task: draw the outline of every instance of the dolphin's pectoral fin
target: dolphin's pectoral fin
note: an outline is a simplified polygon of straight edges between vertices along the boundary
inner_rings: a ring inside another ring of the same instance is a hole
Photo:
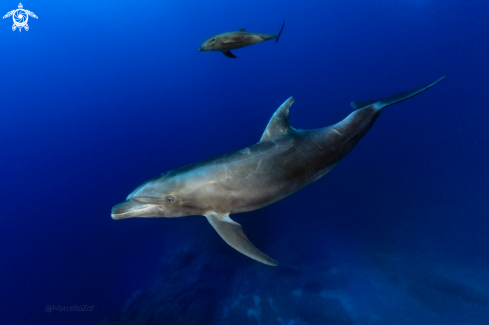
[[[235,249],[239,252],[257,261],[270,266],[277,266],[278,263],[255,247],[249,240],[243,230],[240,224],[235,222],[227,215],[222,215],[214,213],[209,213],[205,215],[209,222],[225,242]]]
[[[289,119],[289,108],[294,102],[294,97],[291,97],[285,101],[277,110],[272,117],[267,126],[260,140],[261,141],[267,140],[274,137],[287,133],[295,129],[290,126]]]
[[[221,52],[226,56],[230,58],[238,58],[228,50],[224,51]]]
[[[412,97],[430,88],[435,85],[446,77],[446,75],[428,84],[409,91],[407,91],[385,98],[377,100],[369,101],[352,101],[351,106],[355,109],[360,109],[367,106],[371,105],[375,105],[376,109],[382,109],[388,106],[402,101]]]

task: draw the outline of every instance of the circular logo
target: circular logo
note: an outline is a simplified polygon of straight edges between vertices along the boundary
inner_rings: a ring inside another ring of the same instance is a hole
[[[20,27],[24,27],[27,23],[28,19],[28,15],[26,11],[22,9],[17,9],[13,15],[13,19],[16,26]]]

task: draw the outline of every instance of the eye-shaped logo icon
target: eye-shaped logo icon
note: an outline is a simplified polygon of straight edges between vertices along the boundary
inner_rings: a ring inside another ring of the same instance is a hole
[[[37,19],[38,18],[33,12],[23,9],[23,4],[19,2],[18,9],[10,11],[5,16],[4,14],[3,19],[13,16],[13,21],[12,30],[14,31],[18,28],[19,28],[19,32],[24,28],[27,32],[29,29],[29,27],[27,23],[28,21],[28,16],[30,16]]]

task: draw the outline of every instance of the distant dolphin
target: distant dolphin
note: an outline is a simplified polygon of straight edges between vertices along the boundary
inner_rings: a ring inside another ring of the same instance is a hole
[[[247,46],[260,43],[267,40],[276,39],[277,43],[279,39],[284,27],[285,22],[284,20],[282,27],[277,35],[273,34],[269,34],[251,33],[245,32],[245,28],[239,30],[239,31],[220,34],[212,37],[206,40],[199,49],[199,51],[221,51],[225,55],[230,58],[236,58],[236,56],[231,53],[230,50],[238,49]]]
[[[289,107],[295,102],[292,96],[279,107],[269,122],[259,142],[244,149],[192,164],[163,174],[144,183],[131,193],[125,201],[113,207],[112,218],[117,220],[134,217],[181,217],[195,215],[204,215],[224,241],[244,255],[270,266],[276,266],[277,262],[257,249],[248,239],[240,225],[232,220],[229,215],[259,209],[276,202],[292,194],[325,175],[344,157],[350,152],[357,143],[369,130],[381,112],[383,108],[414,96],[433,86],[444,78],[443,77],[427,85],[380,100],[365,102],[352,102],[352,106],[357,109],[342,121],[332,126],[313,130],[296,130],[289,123]]]

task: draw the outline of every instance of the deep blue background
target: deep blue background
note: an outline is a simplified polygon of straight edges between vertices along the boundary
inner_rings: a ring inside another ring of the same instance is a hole
[[[200,221],[211,237],[214,230],[197,217],[178,220],[146,219],[112,221],[109,210],[142,182],[170,169],[257,143],[272,113],[291,94],[297,98],[291,110],[291,124],[297,128],[318,128],[337,122],[351,112],[349,101],[379,98],[422,85],[448,73],[448,79],[422,95],[387,109],[367,136],[327,177],[291,197],[261,212],[251,213],[236,219],[260,221],[271,235],[268,242],[296,236],[300,243],[296,250],[311,250],[311,244],[295,231],[303,224],[311,223],[339,236],[365,251],[384,249],[395,255],[410,256],[450,266],[476,269],[479,275],[489,272],[488,165],[487,105],[489,38],[488,3],[484,1],[399,0],[283,1],[46,1],[34,0],[22,3],[40,19],[29,18],[30,31],[11,32],[12,18],[0,21],[0,113],[0,214],[1,312],[3,324],[92,324],[121,309],[132,292],[151,283],[159,260],[165,256],[164,237],[175,231],[182,231],[182,225]],[[238,58],[233,61],[218,53],[196,51],[203,41],[212,35],[245,27],[250,31],[277,33],[284,18],[287,22],[279,43],[270,42],[234,51]],[[94,313],[46,313],[46,305],[94,305]],[[2,15],[17,7],[18,2],[2,1],[0,8]],[[263,250],[280,261],[286,251]],[[485,281],[482,292],[489,290]]]

